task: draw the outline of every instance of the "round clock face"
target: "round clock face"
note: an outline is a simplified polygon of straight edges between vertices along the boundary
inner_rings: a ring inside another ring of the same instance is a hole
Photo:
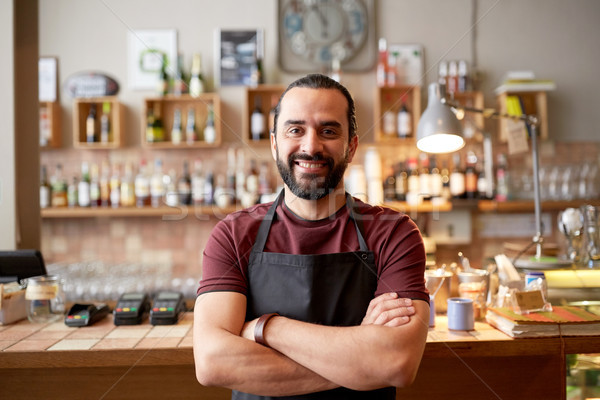
[[[362,0],[284,0],[280,15],[281,39],[293,54],[301,57],[312,63],[319,65],[330,65],[335,58],[342,63],[351,59],[363,46],[368,35],[368,19],[367,8]]]

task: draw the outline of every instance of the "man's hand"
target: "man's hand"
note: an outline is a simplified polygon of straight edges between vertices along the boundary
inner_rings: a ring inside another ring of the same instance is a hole
[[[398,294],[394,292],[389,293],[385,293],[371,300],[367,311],[361,325],[378,325],[392,327],[400,326],[409,322],[411,316],[415,314],[415,309],[410,298],[398,298]]]

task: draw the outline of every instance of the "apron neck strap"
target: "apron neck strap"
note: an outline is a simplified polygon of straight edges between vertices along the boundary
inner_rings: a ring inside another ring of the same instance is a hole
[[[255,242],[252,251],[255,252],[263,252],[273,220],[276,218],[276,210],[283,200],[284,196],[284,190],[282,189],[276,200],[275,200],[263,219],[259,228]],[[355,212],[355,203],[353,198],[350,194],[346,193],[346,206],[348,209],[350,217],[354,223],[361,251],[369,251],[363,234],[364,229],[360,215]]]

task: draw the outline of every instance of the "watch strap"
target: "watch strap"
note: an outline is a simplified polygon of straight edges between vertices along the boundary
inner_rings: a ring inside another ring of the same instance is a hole
[[[269,347],[266,343],[264,339],[264,330],[266,325],[271,318],[280,314],[276,313],[271,313],[269,314],[265,314],[260,317],[259,318],[255,326],[254,332],[254,336],[255,342],[264,346]]]

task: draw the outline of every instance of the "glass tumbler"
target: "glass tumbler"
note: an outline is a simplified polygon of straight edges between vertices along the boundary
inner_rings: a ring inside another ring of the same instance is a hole
[[[59,320],[64,317],[65,305],[64,294],[61,287],[60,277],[57,275],[46,275],[33,277],[27,279],[27,288],[25,294],[27,313],[28,318],[31,322],[38,323],[47,323]]]

